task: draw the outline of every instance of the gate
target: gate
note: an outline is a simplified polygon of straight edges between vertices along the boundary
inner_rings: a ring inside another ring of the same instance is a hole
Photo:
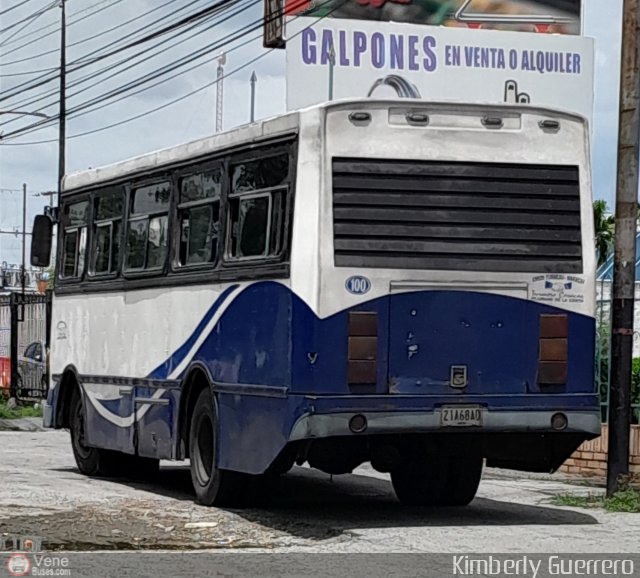
[[[7,306],[6,299],[0,302],[0,360],[8,347],[10,373],[8,388],[10,396],[22,401],[35,400],[46,398],[49,384],[48,365],[49,338],[51,331],[51,291],[44,294],[32,294],[10,293]],[[6,337],[6,320],[1,316],[5,316],[8,308],[9,330],[8,341]]]
[[[0,397],[9,390],[11,372],[10,355],[10,339],[11,325],[10,321],[11,317],[10,312],[10,299],[8,295],[0,295]]]

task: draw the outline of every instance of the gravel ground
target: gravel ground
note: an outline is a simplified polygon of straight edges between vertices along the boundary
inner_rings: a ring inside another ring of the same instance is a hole
[[[467,508],[422,509],[401,507],[394,496],[387,477],[364,466],[351,475],[333,477],[305,468],[296,468],[271,490],[272,499],[267,507],[238,510],[201,507],[193,501],[187,464],[165,463],[153,483],[87,478],[76,471],[67,432],[0,432],[0,533],[39,536],[49,550],[201,549],[294,552],[523,552],[633,552],[639,550],[640,516],[551,506],[550,499],[555,494],[601,492],[599,488],[568,484],[561,478],[520,475],[492,470],[486,471],[476,500]]]

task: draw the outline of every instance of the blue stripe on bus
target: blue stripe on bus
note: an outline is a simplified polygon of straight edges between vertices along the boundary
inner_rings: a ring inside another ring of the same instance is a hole
[[[151,372],[147,377],[155,379],[167,379],[172,370],[180,364],[186,357],[193,346],[204,330],[206,326],[225,300],[239,285],[235,284],[224,290],[212,305],[188,339],[165,361]]]
[[[590,393],[594,391],[593,358],[595,323],[594,318],[529,300],[491,294],[457,291],[418,291],[383,296],[321,319],[286,286],[273,282],[259,282],[248,286],[229,303],[219,321],[204,339],[192,358],[208,367],[213,380],[217,383],[286,388],[292,393],[347,395],[352,392],[347,384],[348,312],[360,310],[376,312],[378,321],[378,378],[374,393],[447,395],[455,392],[462,400],[466,395],[491,394]],[[569,320],[569,381],[563,386],[542,387],[537,384],[537,365],[540,314],[566,313]],[[152,377],[161,377],[183,360],[206,324],[203,320],[185,345],[153,373]],[[469,386],[463,390],[452,390],[448,385],[450,365],[468,366]],[[222,295],[213,306],[217,307],[224,301]]]

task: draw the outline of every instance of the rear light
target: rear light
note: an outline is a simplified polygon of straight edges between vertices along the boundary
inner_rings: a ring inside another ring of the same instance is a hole
[[[375,385],[377,381],[377,312],[349,312],[348,341],[348,370],[347,374],[349,386],[356,385]]]
[[[566,415],[562,413],[557,413],[552,416],[551,421],[551,425],[553,429],[557,431],[561,431],[567,428],[568,424],[568,419]]]
[[[568,317],[565,313],[556,315],[540,315],[539,345],[538,368],[538,384],[543,385],[557,385],[566,384],[568,377]]]

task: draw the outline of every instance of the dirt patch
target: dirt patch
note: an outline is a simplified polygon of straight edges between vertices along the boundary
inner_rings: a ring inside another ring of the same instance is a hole
[[[270,528],[248,521],[231,511],[209,508],[199,508],[195,516],[192,509],[187,507],[183,512],[169,511],[161,508],[167,504],[141,501],[124,501],[111,510],[104,507],[83,506],[71,511],[65,511],[48,514],[12,516],[8,519],[0,519],[0,534],[34,535],[42,538],[44,547],[48,550],[163,549],[244,548],[269,548],[300,544],[303,540],[287,532]],[[323,532],[325,537],[332,537],[333,532]]]

